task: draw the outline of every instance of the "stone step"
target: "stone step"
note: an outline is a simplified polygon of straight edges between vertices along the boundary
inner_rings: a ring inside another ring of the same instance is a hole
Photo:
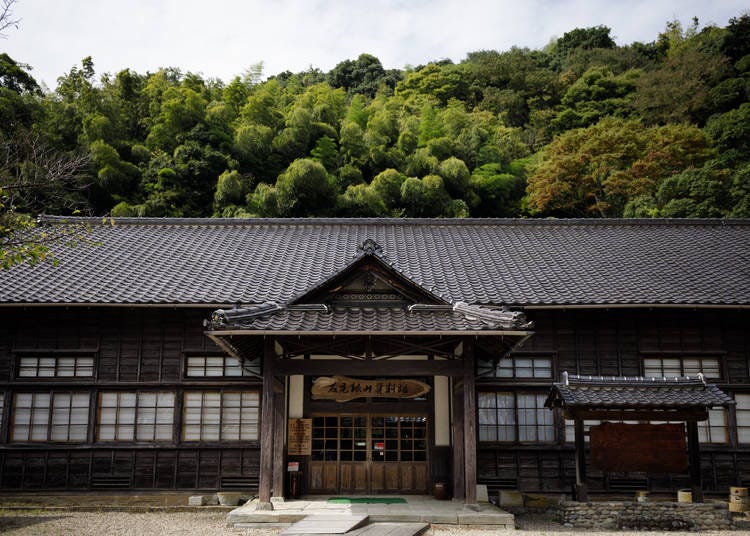
[[[357,515],[345,514],[313,514],[306,517],[281,532],[281,536],[311,534],[345,534],[367,523],[369,515],[363,514]]]
[[[386,522],[380,522],[376,523],[371,523],[352,530],[346,533],[346,536],[416,536],[422,533],[428,529],[429,524],[425,523],[408,523]],[[307,536],[303,533],[295,533],[295,536]],[[321,533],[306,533],[317,536],[321,536]],[[333,535],[334,533],[326,533]]]

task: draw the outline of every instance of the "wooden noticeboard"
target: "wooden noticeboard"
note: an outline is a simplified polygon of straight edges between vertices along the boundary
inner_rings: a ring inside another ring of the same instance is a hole
[[[630,424],[606,422],[590,428],[591,450],[591,460],[593,466],[608,472],[618,472],[641,471],[651,473],[685,473],[688,468],[688,460],[685,429],[683,424]]]
[[[306,456],[311,454],[312,432],[312,419],[299,418],[295,419],[289,419],[288,424],[288,436],[287,440],[288,450],[288,455],[295,455]]]

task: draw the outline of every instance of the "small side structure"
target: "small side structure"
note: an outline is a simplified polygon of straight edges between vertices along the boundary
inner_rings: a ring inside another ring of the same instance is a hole
[[[608,377],[576,376],[563,372],[561,382],[554,384],[544,406],[551,409],[562,408],[564,418],[574,420],[575,442],[576,477],[574,499],[580,502],[588,502],[588,488],[586,478],[586,453],[584,421],[599,420],[605,423],[592,431],[592,452],[597,449],[610,452],[606,460],[599,460],[599,469],[640,470],[663,473],[689,471],[693,501],[703,502],[700,462],[700,452],[697,422],[708,420],[708,409],[716,407],[728,407],[735,404],[734,400],[715,385],[707,383],[701,373],[694,377],[655,378],[635,377]],[[686,426],[638,424],[607,425],[611,423],[641,423],[654,421],[664,423],[686,423]],[[687,459],[682,463],[680,458],[684,457],[685,427],[687,434]],[[667,445],[662,450],[655,447]]]

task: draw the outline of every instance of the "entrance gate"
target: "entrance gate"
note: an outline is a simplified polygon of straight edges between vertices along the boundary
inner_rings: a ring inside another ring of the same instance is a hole
[[[320,415],[312,417],[312,449],[310,465],[310,493],[377,493],[426,494],[428,489],[428,424],[426,415],[392,415],[368,414],[346,415]]]

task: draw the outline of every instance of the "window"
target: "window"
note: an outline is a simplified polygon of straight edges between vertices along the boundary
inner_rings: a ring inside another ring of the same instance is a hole
[[[643,359],[644,376],[649,377],[668,377],[695,376],[701,371],[706,378],[717,379],[721,378],[719,359],[714,357],[696,358],[667,358],[653,357]]]
[[[552,378],[552,359],[547,357],[540,357],[512,356],[511,357],[500,359],[496,367],[492,361],[480,361],[478,364],[478,374],[483,377],[508,378],[545,379]]]
[[[70,357],[20,357],[18,361],[18,377],[93,377],[94,369],[94,357]]]
[[[702,443],[728,443],[727,411],[724,409],[709,409],[708,413],[709,417],[707,421],[698,422],[699,441]]]
[[[237,391],[233,392],[205,391],[203,392],[185,392],[185,399],[183,440],[188,441],[208,441],[257,440],[259,425],[259,407],[260,399],[258,391]]]
[[[565,422],[565,441],[571,443],[575,443],[575,421],[566,419]],[[591,426],[595,426],[601,424],[602,421],[598,420],[583,420],[584,441],[589,443],[590,437],[590,430]]]
[[[189,377],[217,377],[226,376],[230,377],[245,376],[250,376],[250,373],[243,369],[237,359],[227,356],[188,356],[186,374]]]
[[[89,404],[89,393],[67,393],[57,392],[55,393],[16,393],[15,398],[11,436],[11,441],[64,441],[69,442],[86,441],[88,428]]]
[[[736,408],[736,416],[737,426],[738,442],[741,444],[750,444],[750,394],[735,394]]]
[[[175,394],[168,392],[106,392],[99,395],[99,422],[97,439],[101,441],[171,441],[173,437],[174,409]]]
[[[494,392],[480,392],[478,396],[479,426],[479,441],[524,442],[549,442],[554,441],[553,412],[543,406],[547,395],[532,393]]]

